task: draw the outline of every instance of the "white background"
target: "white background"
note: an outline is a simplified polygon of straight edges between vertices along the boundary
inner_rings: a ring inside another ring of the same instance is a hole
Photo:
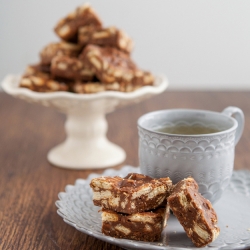
[[[164,73],[168,76],[171,89],[246,89],[250,90],[250,0],[170,0],[93,0],[89,2],[98,13],[106,26],[113,25],[123,29],[134,39],[136,46],[133,53],[133,58],[141,68]],[[21,73],[27,64],[37,62],[39,52],[43,46],[50,42],[59,40],[53,32],[53,28],[59,19],[85,1],[75,0],[0,0],[0,81],[7,73]]]

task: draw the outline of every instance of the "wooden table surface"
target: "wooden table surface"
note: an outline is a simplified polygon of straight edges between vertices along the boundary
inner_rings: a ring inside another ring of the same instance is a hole
[[[77,178],[86,178],[92,171],[100,173],[104,170],[79,171],[60,169],[49,164],[46,158],[47,152],[54,146],[63,141],[65,137],[64,126],[65,116],[51,109],[35,104],[30,104],[0,93],[0,246],[1,250],[15,249],[30,250],[34,249],[51,250],[63,249],[94,250],[118,250],[122,248],[108,244],[78,231],[65,223],[57,213],[55,203],[58,193],[68,184],[73,184]],[[137,119],[143,114],[153,110],[175,108],[189,108],[206,109],[216,111],[221,111],[228,106],[238,106],[244,111],[246,120],[244,133],[236,148],[235,169],[250,169],[250,92],[180,92],[168,91],[162,94],[135,105],[121,108],[106,116],[109,124],[108,138],[125,149],[128,157],[123,164],[138,165],[138,153]]]

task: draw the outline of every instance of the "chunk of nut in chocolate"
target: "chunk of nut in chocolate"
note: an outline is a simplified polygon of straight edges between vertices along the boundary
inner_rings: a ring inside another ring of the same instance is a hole
[[[79,57],[80,61],[81,60],[93,70],[102,83],[110,83],[115,82],[127,84],[133,84],[138,86],[149,85],[153,83],[154,78],[150,73],[139,70],[128,54],[121,51],[115,48],[109,47],[104,47],[104,48],[94,45],[87,45]]]
[[[111,210],[122,213],[131,214],[145,211],[157,208],[164,203],[172,187],[172,181],[168,178],[164,178],[156,179],[140,174],[132,173],[124,178],[118,177],[101,177],[92,179],[90,185],[93,190],[93,201],[96,206],[100,206],[105,209]]]
[[[54,76],[68,79],[77,80],[90,81],[94,78],[94,73],[90,68],[86,67],[85,67],[84,63],[77,58],[70,57],[66,56],[56,56],[52,59],[51,66],[51,74]]]
[[[100,92],[105,91],[105,85],[95,82],[88,82],[84,83],[80,82],[78,82],[74,84],[72,88],[73,92],[80,94],[89,94],[96,93]]]
[[[198,191],[198,185],[193,178],[189,177],[177,183],[168,199],[168,205],[183,227],[187,234],[187,235],[197,247],[201,247],[205,246],[213,241],[218,237],[220,230],[217,224],[217,215],[210,202],[201,195]]]
[[[76,44],[64,42],[59,42],[57,43],[51,43],[47,45],[41,50],[40,55],[41,63],[45,65],[49,65],[54,57],[59,55],[61,56],[76,57],[78,56],[80,52],[82,47]]]
[[[167,224],[167,220],[169,216],[169,211],[168,207],[163,208],[157,208],[157,209],[145,212],[137,213],[130,215],[125,214],[117,213],[113,211],[102,209],[102,231],[105,235],[118,238],[123,238],[135,240],[140,241],[156,241],[160,240],[162,231]]]
[[[28,66],[25,73],[22,77],[20,81],[20,86],[38,92],[47,92],[64,91],[68,91],[69,89],[68,85],[65,82],[52,79],[51,78],[49,74],[44,72],[38,71],[36,67],[32,66]]]
[[[67,16],[59,21],[54,29],[57,35],[62,39],[66,41],[75,41],[77,40],[77,36],[78,30],[80,27],[91,25],[98,27],[102,27],[102,23],[100,19],[93,9],[91,7],[89,4],[84,4],[76,9],[76,10],[67,15]]]
[[[80,28],[79,30],[78,37],[78,41],[80,45],[86,46],[87,44],[91,44],[103,46],[107,46],[114,47],[125,52],[129,53],[132,51],[133,47],[133,42],[124,31],[120,30],[115,27],[101,28],[96,28],[96,26],[90,25],[89,26],[85,26]]]
[[[56,80],[44,78],[39,76],[23,76],[21,80],[20,81],[20,86],[23,87],[24,87],[37,92],[47,92],[64,91],[68,91],[69,87],[65,83],[56,81]]]

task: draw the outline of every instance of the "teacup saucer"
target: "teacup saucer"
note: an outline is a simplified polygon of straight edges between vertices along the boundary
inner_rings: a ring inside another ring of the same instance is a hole
[[[93,205],[92,198],[92,191],[89,185],[91,179],[100,176],[125,176],[131,172],[139,172],[139,169],[131,166],[125,166],[119,170],[109,169],[100,174],[90,174],[87,179],[80,179],[76,180],[75,185],[67,185],[64,192],[59,193],[59,199],[56,203],[58,213],[66,223],[74,227],[78,230],[82,232],[102,240],[129,250],[134,249],[156,250],[176,249],[196,249],[192,242],[186,235],[182,227],[173,215],[170,216],[167,226],[162,234],[161,241],[157,242],[145,242],[122,239],[118,239],[106,236],[101,233],[101,215],[97,212],[100,208]],[[224,192],[222,197],[214,206],[219,218],[219,226],[221,230],[219,237],[212,243],[202,249],[246,249],[250,247],[250,218],[249,214],[250,208],[250,171],[244,170],[234,171],[229,187]]]

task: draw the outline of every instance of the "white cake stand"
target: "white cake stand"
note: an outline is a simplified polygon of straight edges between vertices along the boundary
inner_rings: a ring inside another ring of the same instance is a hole
[[[59,111],[65,113],[67,116],[65,127],[67,137],[65,141],[50,150],[47,157],[50,163],[59,167],[74,169],[81,169],[104,168],[120,164],[125,160],[126,156],[125,151],[120,147],[114,144],[107,139],[106,134],[108,127],[105,114],[111,112],[118,106],[139,102],[148,97],[161,93],[167,88],[168,84],[166,77],[162,76],[157,76],[154,86],[145,86],[133,92],[127,93],[111,91],[101,92],[94,94],[76,94],[68,92],[38,93],[25,88],[19,87],[19,82],[20,76],[12,75],[7,75],[2,83],[2,87],[5,92],[11,95],[25,100],[29,102],[39,103],[45,106],[54,108]]]

